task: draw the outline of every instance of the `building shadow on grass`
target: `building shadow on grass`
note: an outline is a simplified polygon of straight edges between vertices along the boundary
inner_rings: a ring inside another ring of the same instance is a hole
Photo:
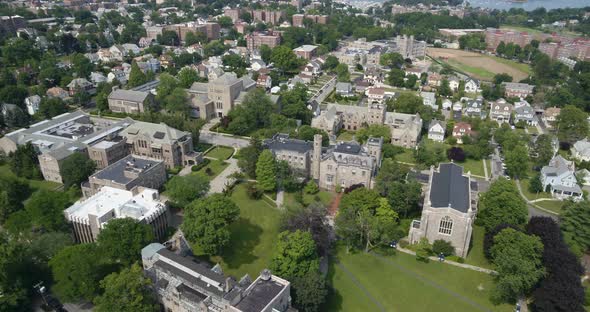
[[[320,311],[342,311],[343,298],[341,294],[333,286],[335,273],[336,271],[336,262],[338,261],[335,257],[331,257],[329,264],[328,273],[326,277],[328,285],[329,285],[328,290],[328,294],[325,302],[320,309]]]
[[[253,250],[260,242],[260,237],[263,231],[261,227],[251,222],[250,220],[240,217],[231,227],[230,244],[223,250],[222,255],[225,262],[230,269],[234,269],[239,267],[242,265],[251,263],[257,260],[259,258],[253,254]]]

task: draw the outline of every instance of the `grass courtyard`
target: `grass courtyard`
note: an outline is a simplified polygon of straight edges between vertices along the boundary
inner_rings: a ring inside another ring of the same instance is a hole
[[[466,173],[470,171],[472,175],[476,175],[481,177],[485,177],[485,172],[483,162],[482,160],[467,159],[463,162],[458,162],[456,163],[462,166],[463,166],[465,174]]]
[[[495,306],[489,301],[490,292],[494,285],[493,276],[436,262],[425,263],[416,261],[414,257],[400,252],[390,256],[363,253],[347,254],[342,248],[337,254],[337,260],[331,263],[329,275],[330,280],[336,291],[330,294],[325,311],[457,311],[512,311],[512,307],[508,305]]]
[[[563,208],[564,202],[559,200],[546,200],[548,201],[543,201],[535,202],[535,206],[536,205],[540,207],[553,212],[557,214],[561,214],[563,212]]]
[[[226,162],[222,160],[209,160],[209,163],[198,171],[192,172],[192,174],[201,174],[208,178],[210,180],[214,179],[214,178],[222,172],[229,164]]]
[[[206,153],[205,156],[218,159],[219,160],[225,160],[231,157],[231,156],[234,152],[234,149],[229,147],[221,146],[215,146]]]
[[[304,205],[308,205],[316,201],[316,198],[319,198],[319,202],[320,202],[327,207],[332,201],[336,193],[332,192],[325,191],[321,191],[314,195],[303,193],[303,201]],[[295,198],[296,198],[296,193],[285,193],[284,204],[287,207],[301,207],[301,203],[297,202]]]
[[[248,198],[244,183],[236,186],[230,198],[240,207],[240,217],[231,227],[231,234],[230,243],[222,252],[221,256],[210,257],[210,261],[214,263],[220,263],[225,273],[232,275],[239,279],[245,274],[249,274],[252,278],[258,276],[261,271],[268,266],[272,257],[273,250],[279,231],[281,212],[272,204],[268,201],[264,200],[252,200]]]
[[[518,181],[518,183],[520,183],[522,191],[525,197],[529,200],[533,200],[543,198],[552,198],[551,194],[546,192],[534,193],[530,192],[529,188],[530,184],[530,180],[528,179],[523,179]]]

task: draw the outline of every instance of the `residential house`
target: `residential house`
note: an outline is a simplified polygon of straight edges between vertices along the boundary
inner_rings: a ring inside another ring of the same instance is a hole
[[[385,102],[389,97],[386,93],[384,88],[378,87],[374,87],[370,88],[365,92],[368,98],[368,102],[371,103],[384,104]]]
[[[363,74],[363,80],[368,81],[370,84],[375,85],[381,84],[384,82],[385,78],[385,73],[378,67],[375,66],[373,67],[366,68]]]
[[[452,109],[453,103],[450,99],[443,99],[442,102],[442,109],[445,110],[450,111]]]
[[[543,167],[541,170],[541,180],[544,190],[548,190],[554,198],[580,200],[582,199],[583,193],[577,182],[575,174],[575,165],[573,161],[568,161],[558,154],[552,158],[548,165]]]
[[[96,88],[100,83],[107,82],[107,78],[103,73],[99,72],[92,72],[90,75],[90,80]]]
[[[452,137],[456,138],[458,144],[463,144],[463,138],[467,136],[467,137],[471,137],[472,133],[472,128],[470,124],[465,122],[457,122],[453,127]]]
[[[272,86],[272,79],[270,75],[262,74],[260,74],[257,79],[257,83],[256,81],[257,86],[266,90],[269,90]]]
[[[130,114],[135,114],[144,113],[148,108],[153,107],[154,103],[154,96],[149,92],[131,90],[127,90],[121,89],[115,87],[108,97],[108,105],[110,110],[114,112],[120,112]]]
[[[409,232],[409,240],[412,245],[420,242],[423,237],[432,243],[436,240],[444,240],[450,243],[455,249],[455,255],[465,258],[468,252],[473,229],[473,224],[477,211],[477,186],[477,182],[472,181],[469,173],[464,174],[462,166],[452,163],[439,164],[438,171],[431,167],[429,180],[425,190],[424,200],[421,219],[412,221]]]
[[[336,84],[336,94],[341,95],[339,96],[347,97],[354,96],[354,92],[352,88],[352,84],[348,82],[339,82],[337,83]]]
[[[41,101],[41,97],[38,95],[33,95],[26,98],[25,99],[25,104],[29,115],[35,115],[39,110],[40,105]]]
[[[471,99],[467,100],[466,106],[464,111],[465,115],[471,118],[476,118],[485,119],[486,117],[486,113],[484,110],[484,102],[482,97],[478,97],[477,99]]]
[[[458,77],[454,76],[449,76],[447,79],[448,83],[449,81],[449,85],[450,89],[454,92],[457,92],[459,89],[460,84],[460,80]]]
[[[503,99],[499,99],[496,101],[490,103],[490,118],[495,121],[500,125],[503,123],[509,123],[511,120],[511,116],[514,109],[513,105],[507,102]]]
[[[386,112],[384,125],[385,124],[391,127],[391,143],[394,145],[409,148],[415,148],[418,144],[423,124],[422,120],[418,114],[407,114],[391,112]]]
[[[558,117],[561,109],[557,107],[550,107],[545,110],[542,118],[543,122],[547,128],[553,128]]]
[[[428,130],[428,138],[434,141],[439,142],[443,142],[445,137],[446,125],[444,121],[434,120],[432,120],[429,125]]]
[[[128,73],[127,73],[121,68],[113,68],[109,74],[107,74],[107,81],[108,83],[112,83],[113,81],[117,81],[122,84],[126,84],[128,80]]]
[[[479,81],[471,78],[468,78],[465,82],[464,91],[467,93],[476,93],[480,91],[480,85]]]
[[[520,122],[524,122],[529,126],[537,126],[537,121],[535,117],[535,112],[531,105],[527,102],[523,100],[523,101],[515,103],[516,108],[514,110],[514,123],[517,124]]]
[[[577,160],[588,162],[590,161],[590,143],[586,137],[585,139],[578,141],[572,145],[570,152],[571,151],[572,158],[576,159]]]
[[[436,111],[438,110],[438,106],[436,102],[436,94],[433,92],[420,92],[420,96],[422,97],[424,105],[430,107],[434,110]]]
[[[429,73],[428,76],[427,82],[428,86],[433,87],[440,87],[443,79],[441,75],[437,73]]]
[[[259,59],[255,59],[250,61],[250,67],[253,71],[257,72],[267,67],[266,63],[263,60]]]
[[[528,96],[533,94],[534,87],[535,86],[524,83],[503,82],[502,85],[504,86],[505,90],[505,96],[508,98],[525,98]]]
[[[63,100],[69,98],[69,93],[65,90],[63,88],[59,87],[54,87],[50,88],[46,91],[46,95],[50,98],[59,98]]]
[[[93,94],[97,91],[96,90],[95,86],[85,78],[74,78],[67,86],[69,90],[69,95],[72,96],[79,92],[85,92],[89,94]]]
[[[463,115],[463,103],[459,101],[458,101],[454,103],[452,107],[453,119],[456,120],[461,120],[461,119]]]

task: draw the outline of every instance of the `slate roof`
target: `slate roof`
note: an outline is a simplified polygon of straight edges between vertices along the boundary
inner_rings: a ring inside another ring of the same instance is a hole
[[[292,151],[300,153],[304,153],[313,150],[313,143],[307,141],[295,139],[290,139],[288,134],[276,134],[270,139],[264,141],[264,145],[271,150],[285,150]]]
[[[145,101],[149,94],[148,92],[129,90],[118,89],[113,91],[112,91],[110,95],[109,94],[109,99],[120,100],[141,103]]]
[[[430,195],[431,207],[436,208],[451,208],[464,213],[468,212],[470,208],[470,203],[469,199],[470,195],[470,187],[469,178],[463,175],[463,169],[461,166],[451,163],[444,164],[440,164],[438,172],[433,173]]]
[[[97,179],[101,179],[113,181],[117,183],[125,185],[132,181],[136,179],[125,175],[125,172],[128,167],[133,168],[139,170],[146,170],[157,165],[158,164],[163,162],[163,160],[150,159],[138,157],[133,155],[128,155],[120,160],[93,175],[93,177]]]

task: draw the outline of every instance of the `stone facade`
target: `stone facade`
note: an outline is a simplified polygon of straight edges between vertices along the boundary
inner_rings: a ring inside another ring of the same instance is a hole
[[[154,98],[152,94],[148,92],[129,90],[115,89],[109,94],[108,99],[108,105],[110,110],[114,112],[121,112],[129,114],[135,114],[144,113],[146,109],[154,104]]]
[[[471,180],[469,175],[463,175],[463,167],[450,163],[440,164],[437,171],[432,166],[428,183],[424,188],[424,201],[421,219],[412,221],[409,233],[409,240],[411,244],[416,244],[423,238],[427,238],[430,244],[437,240],[444,240],[450,242],[455,249],[455,254],[463,258],[467,255],[477,209],[477,188],[473,189]]]
[[[391,127],[391,144],[407,148],[412,148],[416,147],[419,141],[422,128],[423,122],[418,113],[414,115],[409,114],[386,112],[385,124]]]

